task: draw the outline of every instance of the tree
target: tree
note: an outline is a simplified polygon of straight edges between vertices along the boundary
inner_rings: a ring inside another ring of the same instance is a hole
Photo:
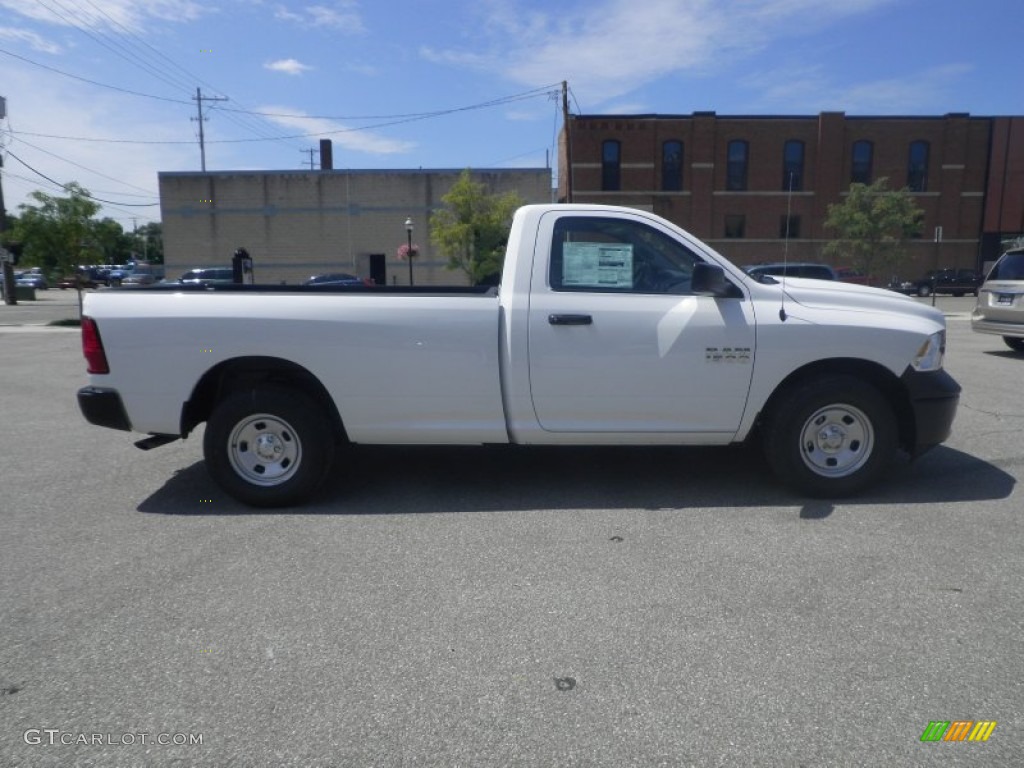
[[[163,256],[162,226],[160,222],[151,222],[140,227],[132,234],[133,242],[133,251],[145,260],[154,263],[163,264]]]
[[[126,234],[121,224],[108,217],[99,220],[90,222],[91,236],[90,243],[98,252],[98,258],[102,263],[113,264],[123,263],[132,259],[134,254],[134,239],[131,234]]]
[[[515,191],[496,196],[488,193],[486,185],[472,180],[469,169],[465,169],[447,194],[442,197],[445,207],[432,215],[430,220],[431,240],[448,259],[447,269],[461,270],[473,285],[494,279],[500,273],[513,213],[525,202]]]
[[[825,245],[824,255],[849,259],[853,265],[868,275],[878,275],[891,271],[903,255],[906,240],[921,233],[924,212],[914,202],[907,189],[889,190],[884,176],[870,185],[852,183],[847,198],[843,203],[829,205],[825,226],[836,231],[839,237]]]
[[[21,212],[14,229],[12,239],[21,242],[24,247],[24,263],[42,267],[47,275],[55,272],[70,273],[78,263],[89,261],[88,257],[97,253],[94,243],[92,217],[100,210],[100,205],[90,198],[89,192],[75,182],[71,182],[63,188],[70,194],[66,197],[53,196],[37,190],[29,195],[40,205],[21,204],[19,208]]]

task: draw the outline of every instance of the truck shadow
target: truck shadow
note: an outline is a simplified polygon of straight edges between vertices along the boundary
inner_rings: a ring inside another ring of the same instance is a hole
[[[887,479],[858,497],[832,501],[803,498],[778,484],[758,450],[743,446],[716,448],[641,447],[532,448],[502,447],[357,447],[346,450],[333,467],[331,478],[318,496],[302,507],[265,510],[249,508],[229,497],[211,481],[201,460],[179,471],[137,507],[140,512],[173,515],[212,514],[332,514],[361,515],[578,509],[671,509],[800,506],[802,519],[824,519],[839,505],[899,504],[996,500],[1008,497],[1015,487],[1015,477],[994,464],[942,445],[914,462],[902,458]]]

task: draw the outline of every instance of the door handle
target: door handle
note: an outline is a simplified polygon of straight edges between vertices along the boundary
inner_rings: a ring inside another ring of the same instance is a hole
[[[550,325],[591,325],[593,321],[592,316],[588,314],[549,314],[548,321]]]

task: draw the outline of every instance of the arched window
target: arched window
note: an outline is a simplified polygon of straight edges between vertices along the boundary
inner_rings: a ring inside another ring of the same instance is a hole
[[[742,140],[733,140],[728,143],[727,152],[727,172],[726,189],[733,191],[747,190],[748,162],[749,148],[747,142]]]
[[[799,191],[803,189],[805,145],[803,141],[795,140],[789,140],[784,143],[782,190],[788,190]]]
[[[605,140],[602,145],[602,190],[609,191],[619,190],[621,186],[621,146],[619,141],[613,140]]]
[[[683,142],[676,140],[664,141],[662,148],[662,191],[681,191],[683,187]]]
[[[873,143],[865,140],[855,142],[852,146],[851,155],[851,183],[857,183],[870,184],[872,180],[873,148]]]
[[[909,145],[907,178],[907,188],[913,192],[923,192],[927,189],[930,146],[927,141],[919,140],[913,142]]]

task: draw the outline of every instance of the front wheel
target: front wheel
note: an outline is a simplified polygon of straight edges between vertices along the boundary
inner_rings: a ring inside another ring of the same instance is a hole
[[[1024,352],[1024,338],[1004,336],[1003,339],[1004,343],[1012,350],[1016,352]]]
[[[323,410],[311,397],[300,391],[278,387],[266,386],[239,390],[229,395],[216,406],[208,421],[204,437],[204,454],[208,470],[215,482],[230,495],[248,505],[259,507],[289,506],[303,502],[319,489],[334,458],[334,440]]]
[[[918,297],[929,297],[932,292],[930,285],[923,285],[918,287],[917,292]]]
[[[763,446],[767,460],[778,477],[794,489],[813,497],[839,497],[856,493],[877,479],[893,460],[898,441],[892,407],[876,388],[857,378],[846,375],[830,375],[795,386],[781,395],[768,414],[763,432]]]

